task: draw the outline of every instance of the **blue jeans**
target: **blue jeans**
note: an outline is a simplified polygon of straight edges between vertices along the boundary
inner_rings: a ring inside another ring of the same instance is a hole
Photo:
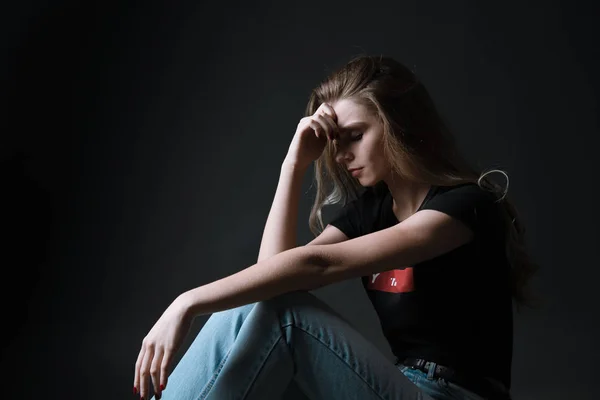
[[[434,378],[432,373],[435,369],[435,365],[432,365],[430,374],[417,369],[413,369],[403,365],[398,365],[399,369],[417,386],[433,398],[443,400],[449,399],[456,400],[484,400],[484,398],[475,393],[442,378]]]
[[[395,365],[329,306],[309,292],[296,291],[267,300],[212,314],[172,372],[162,396],[163,400],[200,400],[204,399],[233,400],[261,400],[280,399],[292,382],[310,399],[378,399],[483,399],[459,387],[440,379],[427,379],[427,374],[401,365]]]

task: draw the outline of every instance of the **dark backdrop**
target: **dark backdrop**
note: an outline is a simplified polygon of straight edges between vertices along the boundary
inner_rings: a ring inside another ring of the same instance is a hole
[[[589,1],[507,1],[499,2],[458,1],[297,3],[219,2],[206,3],[21,1],[2,8],[2,111],[0,143],[3,245],[2,256],[2,393],[17,398],[129,398],[132,389],[133,367],[142,339],[169,303],[181,292],[231,274],[254,263],[279,174],[279,169],[312,88],[329,72],[360,53],[391,55],[411,67],[423,80],[454,131],[466,156],[481,168],[503,168],[510,177],[509,194],[522,214],[532,255],[543,266],[533,286],[546,301],[543,309],[516,315],[513,375],[514,399],[594,398],[599,357],[598,290],[596,179],[598,120],[598,9]],[[358,280],[350,280],[314,291],[352,321],[386,353],[390,353]],[[302,245],[312,239],[307,222],[314,191],[308,171],[300,207],[299,241]],[[199,317],[192,330],[197,333],[208,317]]]

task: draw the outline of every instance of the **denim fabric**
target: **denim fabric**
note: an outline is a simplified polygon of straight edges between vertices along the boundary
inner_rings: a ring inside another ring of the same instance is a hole
[[[428,373],[420,370],[405,366],[400,364],[398,367],[410,380],[424,392],[437,400],[485,400],[484,398],[475,393],[442,378],[434,378],[432,373],[436,367],[435,363],[430,363],[431,365]]]
[[[395,365],[328,305],[309,292],[296,291],[267,300],[212,314],[172,372],[162,396],[164,400],[198,400],[207,399],[230,400],[259,400],[280,399],[292,381],[308,399],[379,399],[482,399],[475,395],[441,379],[429,380],[425,373],[400,365]]]

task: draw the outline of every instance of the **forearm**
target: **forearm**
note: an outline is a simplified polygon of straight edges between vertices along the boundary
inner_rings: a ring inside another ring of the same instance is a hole
[[[299,290],[312,290],[325,285],[324,272],[326,267],[325,258],[317,255],[317,246],[301,246],[280,253],[227,277],[188,291],[180,296],[191,314],[195,316],[208,314],[272,298],[278,295]]]
[[[296,167],[284,161],[281,167],[280,177],[274,198],[265,226],[263,233],[259,252],[258,261],[261,261],[274,255],[293,248],[297,246],[297,230],[299,201],[303,178],[305,174],[305,169]]]

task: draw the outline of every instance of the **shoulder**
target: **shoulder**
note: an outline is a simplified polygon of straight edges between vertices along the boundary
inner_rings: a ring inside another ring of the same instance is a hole
[[[494,198],[494,195],[490,192],[486,190],[481,187],[476,183],[465,183],[452,186],[438,186],[436,191],[436,195],[439,196],[443,195],[450,196],[475,196],[484,200],[486,199],[489,200]]]
[[[329,224],[334,226],[341,230],[349,238],[354,238],[365,234],[366,230],[365,225],[368,225],[368,221],[373,219],[372,213],[377,209],[377,205],[381,200],[385,193],[383,189],[379,184],[372,187],[365,187],[357,197],[346,202],[330,221]]]
[[[443,204],[453,204],[465,206],[489,206],[496,203],[496,197],[493,193],[481,188],[477,183],[466,183],[453,186],[439,186],[435,188],[434,192],[428,201],[424,203],[424,207]]]
[[[440,211],[452,217],[461,221],[474,231],[478,231],[482,226],[490,223],[492,217],[497,215],[498,206],[497,199],[495,194],[482,188],[477,183],[466,183],[453,186],[441,186],[437,187],[430,199],[423,205],[422,210],[428,209]]]

